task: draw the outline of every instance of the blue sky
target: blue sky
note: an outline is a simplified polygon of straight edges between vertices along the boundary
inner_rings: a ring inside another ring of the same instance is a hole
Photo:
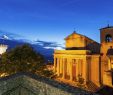
[[[34,41],[38,40],[47,41],[51,41],[60,43],[64,43],[64,39],[65,37],[73,32],[75,27],[76,32],[87,36],[99,42],[100,38],[99,32],[99,28],[107,26],[108,22],[111,25],[113,25],[113,0],[0,0],[0,30],[6,31],[10,33],[13,33],[19,35],[23,37],[23,39],[28,39]]]

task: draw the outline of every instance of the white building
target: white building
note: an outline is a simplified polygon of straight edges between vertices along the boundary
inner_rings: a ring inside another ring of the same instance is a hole
[[[0,47],[0,55],[1,55],[6,52],[6,51],[8,48],[8,46],[6,45],[1,44]]]

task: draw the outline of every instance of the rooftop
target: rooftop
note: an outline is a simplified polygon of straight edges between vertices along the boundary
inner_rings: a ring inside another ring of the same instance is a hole
[[[113,26],[110,26],[109,23],[106,27],[102,28],[99,29],[101,30],[111,28],[113,28]]]
[[[43,77],[30,73],[16,73],[18,74],[14,74],[10,76],[6,77],[0,79],[0,95],[7,95],[11,94],[12,95],[11,93],[17,93],[13,95],[28,95],[29,92],[29,95],[39,95],[39,94],[43,95],[47,94],[45,95],[50,95],[52,93],[53,93],[52,95],[75,95],[76,92],[77,95],[79,94],[86,95],[84,94],[89,95],[91,94],[89,92],[79,88],[67,85],[67,84],[57,82],[57,81],[47,78]],[[22,92],[19,92],[20,91]]]

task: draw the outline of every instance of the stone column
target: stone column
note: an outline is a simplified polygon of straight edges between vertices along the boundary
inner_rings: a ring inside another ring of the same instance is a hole
[[[90,69],[91,59],[89,56],[86,61],[86,80],[87,82],[90,81],[91,77],[90,79],[90,73],[91,73]],[[98,73],[95,75],[100,75]],[[97,66],[97,70],[98,72],[98,68]],[[96,59],[95,58],[95,60],[96,60]],[[96,63],[95,62],[95,64],[96,64]],[[99,65],[99,64],[98,63],[98,65]],[[94,72],[95,72],[95,71],[94,70]],[[97,78],[98,80],[98,77]]]
[[[79,74],[82,75],[82,67],[81,58],[79,61]]]
[[[61,74],[63,77],[63,59],[62,57],[60,63],[61,61],[61,68],[60,66],[61,70]]]
[[[56,64],[56,60],[57,60],[55,56],[54,59],[54,72],[56,72],[56,66],[57,68]]]
[[[65,60],[63,57],[63,77],[61,78],[65,79],[65,62],[64,64]]]
[[[70,80],[73,81],[72,69],[72,59],[69,59],[69,63],[70,67],[69,65],[70,76]]]
[[[60,68],[59,57],[57,60],[57,74],[59,77],[60,73]]]
[[[60,67],[61,63],[60,62],[61,58],[59,58],[59,76],[61,71],[60,72],[61,65]]]
[[[58,57],[56,60],[56,72],[58,76]]]
[[[79,65],[78,67],[79,63],[79,61],[80,60],[76,59],[76,79],[78,79],[79,71]]]
[[[67,75],[70,75],[70,59],[68,57],[67,61],[66,66],[67,64],[66,68],[67,66]]]
[[[60,74],[62,74],[62,58],[60,58]]]
[[[87,64],[86,57],[83,61],[83,79],[84,77],[86,83],[87,80],[87,76],[88,78],[87,73]]]
[[[108,62],[108,70],[111,70],[111,61],[109,57]]]

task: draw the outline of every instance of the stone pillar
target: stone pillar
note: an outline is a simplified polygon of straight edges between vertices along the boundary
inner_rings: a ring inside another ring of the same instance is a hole
[[[61,74],[63,77],[63,58],[61,58]]]
[[[62,58],[60,58],[60,74],[62,74]]]
[[[70,76],[70,59],[68,57],[67,62],[66,66],[67,64],[66,68],[67,66],[67,75]]]
[[[63,57],[63,77],[61,78],[65,79],[65,62],[64,64],[65,60]]]
[[[82,62],[80,58],[79,63],[79,74],[82,75]]]
[[[59,57],[57,60],[57,74],[59,77],[60,73],[60,68]]]
[[[80,59],[77,60],[78,68],[78,75],[80,75]]]
[[[78,68],[79,62],[78,58],[77,60],[76,58],[76,79],[78,79],[79,71],[79,66]]]
[[[84,58],[83,63],[83,68],[84,66],[83,71],[83,78],[85,79],[85,83],[88,79],[87,72],[88,74],[87,69],[87,63],[86,58]]]
[[[109,57],[108,62],[108,70],[111,70],[111,61]]]
[[[56,72],[58,76],[58,57],[56,61],[57,61],[57,63],[56,66],[57,64]]]
[[[85,79],[86,78],[86,74],[85,70],[86,66],[85,67],[86,62],[84,61],[85,59],[83,61],[83,78]]]
[[[72,59],[69,59],[69,63],[70,67],[69,65],[70,76],[70,80],[73,81],[73,77],[72,73],[73,75],[72,70]]]
[[[57,60],[55,56],[54,59],[54,71],[56,74],[56,68],[57,68],[56,64],[56,60]]]
[[[61,58],[59,58],[59,76],[61,72],[61,68],[60,70],[61,66],[61,63],[60,62]]]

